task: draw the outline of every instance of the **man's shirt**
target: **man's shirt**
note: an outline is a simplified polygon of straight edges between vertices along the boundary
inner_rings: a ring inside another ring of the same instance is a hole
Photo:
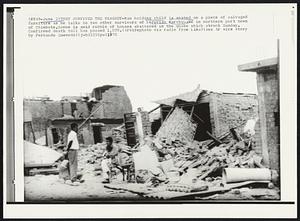
[[[118,146],[114,144],[112,144],[112,150],[111,151],[107,151],[106,149],[106,155],[110,157],[111,158],[115,158],[118,154],[120,151],[120,150],[119,146]]]
[[[71,131],[68,135],[68,145],[70,141],[73,141],[71,147],[69,148],[73,150],[77,150],[79,149],[79,145],[77,137],[77,133],[75,131],[71,130]]]

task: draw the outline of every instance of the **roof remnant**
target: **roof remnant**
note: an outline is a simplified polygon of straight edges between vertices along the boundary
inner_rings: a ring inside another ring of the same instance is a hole
[[[174,96],[168,98],[155,101],[154,102],[161,105],[174,106],[177,100],[181,100],[186,102],[199,103],[203,103],[208,101],[206,97],[211,94],[222,94],[226,95],[227,94],[232,95],[251,96],[256,96],[256,94],[250,93],[238,93],[222,92],[222,93],[210,91],[208,90],[204,90],[200,88],[200,85],[198,85],[196,89],[190,92],[185,93]]]
[[[278,64],[278,57],[273,57],[275,58],[271,58],[257,61],[240,65],[238,66],[238,70],[241,71],[257,72],[258,71],[268,69],[275,69]]]
[[[76,102],[80,101],[84,101],[84,97],[80,96],[63,96],[61,99],[61,101]]]
[[[200,94],[201,93],[205,91],[200,88],[200,85],[198,85],[196,89],[190,92],[185,93],[177,95],[178,96],[173,96],[165,99],[154,101],[154,102],[158,104],[162,104],[172,106],[175,104],[176,100],[181,100],[189,102],[196,102]]]

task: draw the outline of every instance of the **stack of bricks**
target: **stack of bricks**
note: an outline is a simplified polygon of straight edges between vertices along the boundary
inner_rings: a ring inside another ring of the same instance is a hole
[[[270,71],[265,71],[261,73],[258,73],[257,77],[257,81],[259,96],[260,113],[261,117],[265,119],[265,125],[262,125],[262,130],[264,130],[266,134],[266,140],[262,141],[262,137],[258,137],[257,140],[259,142],[263,142],[267,144],[268,152],[269,164],[270,168],[279,170],[279,142],[280,144],[279,137],[280,137],[279,130],[279,87],[278,81],[279,81],[277,72],[273,70],[268,70]]]
[[[253,141],[252,147],[256,154],[260,155],[261,157],[262,153],[262,147],[261,134],[261,130],[260,121],[258,120],[255,125],[255,133]]]
[[[258,104],[256,95],[232,94],[220,94],[214,93],[216,94],[211,95],[210,104],[210,112],[212,128],[213,133],[215,136],[219,136],[224,133],[228,132],[230,128],[238,127],[246,123],[247,120],[251,119],[255,119],[258,115]],[[242,132],[241,130],[237,132]]]
[[[141,112],[142,123],[143,131],[145,136],[151,135],[151,124],[148,112],[146,111],[141,111],[140,114]]]
[[[159,139],[166,139],[172,141],[178,140],[182,142],[192,142],[194,139],[194,137],[196,130],[197,125],[192,121],[190,115],[180,108],[176,107],[172,113],[170,115],[163,123],[156,135]]]

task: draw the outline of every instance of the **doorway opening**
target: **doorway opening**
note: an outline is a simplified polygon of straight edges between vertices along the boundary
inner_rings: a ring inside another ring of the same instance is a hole
[[[51,129],[53,138],[53,143],[56,144],[59,142],[60,138],[59,134],[58,133],[57,128],[53,128]]]
[[[95,144],[100,143],[104,142],[103,141],[101,126],[93,126],[93,130],[94,142]]]
[[[207,131],[211,133],[212,133],[212,128],[210,118],[210,112],[209,103],[202,103],[195,106],[193,117],[193,120],[198,123],[195,135],[195,140],[202,141],[209,139],[211,139],[207,133]]]

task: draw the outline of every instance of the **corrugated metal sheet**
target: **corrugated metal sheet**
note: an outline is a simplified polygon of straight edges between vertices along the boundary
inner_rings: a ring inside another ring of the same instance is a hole
[[[198,87],[194,90],[193,91],[181,94],[164,99],[155,101],[154,102],[158,104],[162,104],[172,106],[175,104],[176,100],[182,100],[188,102],[196,102],[201,92],[205,91],[201,89],[199,84]]]
[[[151,193],[143,195],[144,198],[153,199],[167,200],[168,199],[178,199],[187,198],[202,197],[218,193],[222,193],[230,190],[230,188],[222,187],[213,187],[215,188],[210,188],[210,189],[206,191],[194,192],[187,193],[183,192],[167,191]]]

